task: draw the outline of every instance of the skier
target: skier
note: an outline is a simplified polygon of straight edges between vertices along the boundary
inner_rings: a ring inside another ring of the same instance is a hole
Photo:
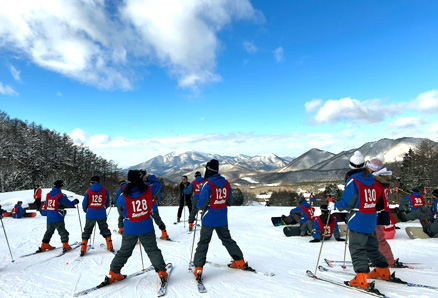
[[[430,217],[428,223],[423,225],[423,230],[430,238],[438,237],[438,189],[435,189],[432,193],[434,199],[434,203],[432,205],[430,209],[431,210]]]
[[[185,204],[186,203],[190,213],[192,209],[191,195],[186,194],[185,195],[184,190],[187,189],[190,184],[187,180],[187,176],[182,176],[182,181],[179,185],[180,195],[180,202],[177,214],[177,222],[180,222],[181,215]]]
[[[155,233],[151,217],[152,207],[152,197],[156,195],[159,190],[159,186],[155,184],[147,186],[142,179],[143,175],[139,170],[129,170],[128,175],[128,183],[122,194],[117,201],[117,208],[124,216],[124,227],[121,247],[112,261],[110,266],[109,277],[107,275],[103,284],[112,283],[123,279],[127,277],[119,273],[131,255],[138,241],[140,241],[144,248],[161,281],[167,280],[168,275],[166,271],[166,265],[160,250],[157,245]]]
[[[26,212],[22,207],[23,202],[19,200],[12,210],[12,217],[15,218],[23,218],[21,217],[25,216]]]
[[[157,190],[155,195],[152,198],[152,211],[151,216],[153,219],[156,225],[158,225],[159,229],[160,229],[162,234],[161,233],[160,239],[164,240],[168,240],[170,239],[168,235],[166,230],[166,226],[162,220],[159,214],[158,206],[157,202],[157,198],[161,198],[161,192],[160,194],[161,184],[154,174],[153,175],[147,174],[145,170],[144,171],[145,175],[144,173],[145,184],[150,187],[153,187],[154,190]]]
[[[120,182],[120,186],[118,189],[112,202],[113,204],[117,206],[117,201],[120,195],[121,195],[127,184],[125,180],[123,180]],[[123,231],[123,219],[124,219],[122,214],[119,214],[118,221],[118,232],[120,235]]]
[[[311,193],[309,197],[310,205],[313,206],[314,206],[315,202],[315,197],[313,193]]]
[[[83,211],[86,213],[86,221],[82,235],[82,239],[80,255],[84,256],[87,251],[87,245],[90,237],[96,224],[99,226],[100,234],[106,239],[107,249],[110,251],[114,251],[112,243],[111,234],[110,230],[108,229],[106,208],[108,208],[111,201],[107,189],[100,184],[100,176],[93,176],[90,180],[90,185],[84,196],[82,204]]]
[[[383,162],[375,157],[368,162],[362,172],[354,174],[346,180],[345,190],[339,202],[329,204],[329,210],[333,210],[336,208],[349,211],[349,216],[348,227],[350,231],[349,242],[349,248],[351,257],[356,275],[348,284],[352,286],[367,289],[369,285],[368,278],[378,278],[390,280],[390,272],[388,268],[388,263],[386,259],[379,250],[379,243],[375,233],[377,218],[375,206],[378,198],[381,194],[380,188],[375,185],[373,177],[370,173],[380,170],[383,166]],[[371,273],[369,269],[368,258],[372,261],[376,267]]]
[[[314,227],[312,235],[314,239],[308,242],[318,242],[322,240],[325,231],[326,231],[324,240],[331,239],[332,233],[337,241],[345,241],[345,239],[341,238],[338,226],[336,217],[330,214],[330,218],[327,225],[328,215],[329,217],[328,207],[327,203],[320,206],[321,215],[316,218],[313,223]]]
[[[184,194],[186,194],[191,195],[193,192],[193,204],[194,206],[191,211],[189,217],[189,231],[193,231],[193,224],[195,220],[195,218],[199,210],[196,206],[197,203],[199,199],[200,190],[203,183],[204,183],[204,179],[202,178],[201,174],[198,170],[195,174],[195,180],[191,182],[187,189],[183,190]]]
[[[227,180],[218,173],[219,169],[219,162],[213,159],[207,163],[204,179],[205,181],[201,189],[199,200],[196,206],[201,210],[205,211],[202,220],[202,225],[200,233],[200,237],[194,257],[194,265],[195,267],[194,274],[197,280],[201,279],[203,271],[203,267],[206,262],[206,258],[213,231],[215,231],[233,260],[228,266],[234,268],[249,270],[251,269],[245,261],[242,252],[236,242],[232,239],[228,228],[227,211],[227,206],[231,206],[233,198],[231,186]]]
[[[41,207],[42,190],[41,189],[39,185],[36,185],[34,189],[34,195],[33,197],[35,201],[34,202],[36,205],[37,211],[40,211]]]
[[[378,240],[379,244],[379,251],[383,254],[387,261],[390,267],[403,267],[403,264],[397,260],[394,259],[393,253],[389,244],[386,240],[385,235],[384,226],[388,226],[391,222],[390,218],[388,193],[390,185],[390,181],[392,177],[392,172],[387,170],[386,168],[382,168],[382,169],[373,173],[373,177],[375,181],[375,185],[379,187],[381,191],[381,195],[377,198],[376,209],[377,215],[376,236]],[[377,158],[382,161],[382,165],[384,163],[384,159],[383,155],[378,154]]]
[[[424,197],[420,194],[418,188],[413,188],[411,194],[406,197],[400,199],[399,207],[397,210],[397,214],[399,218],[402,222],[410,221],[415,219],[424,220],[428,219],[430,215],[430,211],[425,205],[425,201]]]
[[[316,218],[314,214],[315,210],[306,200],[302,195],[299,201],[300,205],[297,207],[290,210],[290,215],[286,217],[285,214],[281,216],[283,221],[288,225],[298,223],[300,223],[300,236],[312,235],[312,231],[314,227],[313,222]]]
[[[67,212],[62,208],[70,206],[71,208],[79,203],[78,199],[71,201],[61,191],[64,185],[63,180],[58,180],[54,182],[54,186],[51,191],[47,194],[46,198],[47,206],[47,228],[43,238],[41,246],[38,250],[43,251],[54,249],[49,243],[55,230],[57,230],[60,236],[64,251],[72,250],[68,242],[69,238],[69,234],[65,227],[64,217]]]

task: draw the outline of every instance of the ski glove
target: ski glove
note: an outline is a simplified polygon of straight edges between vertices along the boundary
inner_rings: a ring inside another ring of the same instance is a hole
[[[73,202],[76,204],[80,203],[79,202],[78,198],[77,200],[76,198]]]
[[[345,239],[341,238],[336,238],[336,241],[345,241]]]
[[[336,209],[335,203],[333,202],[329,202],[328,206],[328,210],[332,212]]]
[[[320,241],[319,239],[314,239],[309,241],[311,243],[321,242]]]

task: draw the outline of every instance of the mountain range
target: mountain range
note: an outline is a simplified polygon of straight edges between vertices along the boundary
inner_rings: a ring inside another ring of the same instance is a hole
[[[199,170],[203,175],[206,163],[212,159],[216,159],[220,161],[219,171],[231,182],[241,185],[253,183],[259,183],[263,184],[301,182],[317,180],[335,180],[342,179],[348,169],[349,161],[355,150],[359,150],[365,157],[365,161],[383,152],[385,158],[385,163],[401,162],[404,155],[410,148],[414,149],[419,144],[424,141],[434,142],[428,139],[420,138],[405,137],[397,139],[383,139],[373,142],[368,142],[358,148],[343,151],[337,154],[314,148],[295,158],[288,156],[278,156],[272,153],[271,154],[251,156],[239,154],[231,156],[190,151],[174,151],[163,156],[159,155],[145,162],[131,167],[125,170],[145,168],[148,172],[162,177],[168,182],[179,182],[182,175],[187,175],[190,180],[194,179],[194,173]]]

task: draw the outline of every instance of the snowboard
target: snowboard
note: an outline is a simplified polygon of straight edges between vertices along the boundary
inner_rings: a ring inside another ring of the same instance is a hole
[[[271,217],[272,224],[275,226],[283,226],[286,224],[282,221],[281,217]]]
[[[408,235],[411,239],[430,239],[430,238],[427,234],[423,232],[423,228],[421,227],[406,227],[406,231]]]
[[[296,236],[300,236],[301,231],[299,226],[288,226],[283,228],[283,231],[286,237]]]
[[[28,212],[24,214],[23,217],[34,217],[36,216],[36,212]],[[4,212],[3,215],[3,217],[12,217],[12,212]]]

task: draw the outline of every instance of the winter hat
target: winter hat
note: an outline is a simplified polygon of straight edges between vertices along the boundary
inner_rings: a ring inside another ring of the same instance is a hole
[[[432,195],[438,197],[438,189],[435,189],[432,193]]]
[[[140,171],[138,170],[129,170],[127,177],[128,181],[128,183],[132,183],[134,184],[141,180],[142,179],[142,175]]]
[[[182,178],[187,180],[189,178],[185,175],[183,175]]]
[[[373,171],[373,176],[392,176],[392,171],[388,171],[386,167],[378,171],[374,172]]]
[[[419,190],[416,188],[414,188],[410,191],[412,191],[412,193],[419,193]]]
[[[90,179],[90,183],[99,183],[100,181],[100,177],[98,176],[94,176]]]
[[[368,161],[366,165],[368,168],[369,169],[374,172],[377,171],[381,170],[383,167],[383,162],[379,159],[375,157]]]
[[[300,204],[304,202],[305,201],[306,201],[305,197],[303,196],[302,195],[299,199],[299,202]]]
[[[219,164],[218,160],[214,159],[213,159],[207,163],[206,168],[206,169],[216,173],[218,173],[219,168]]]
[[[201,174],[198,170],[196,173],[195,171],[195,177],[201,176]]]
[[[147,172],[146,169],[141,169],[139,170],[143,177],[144,176],[148,173]]]
[[[324,204],[320,206],[320,210],[324,212],[328,212],[328,205],[326,204]]]
[[[123,181],[120,181],[119,185],[122,186],[127,182],[125,180],[121,180]]]
[[[364,157],[359,151],[355,151],[353,155],[350,159],[350,163],[349,165],[351,169],[359,169],[364,167]]]
[[[62,180],[57,180],[54,182],[54,186],[57,188],[60,188],[64,186],[64,184]]]

